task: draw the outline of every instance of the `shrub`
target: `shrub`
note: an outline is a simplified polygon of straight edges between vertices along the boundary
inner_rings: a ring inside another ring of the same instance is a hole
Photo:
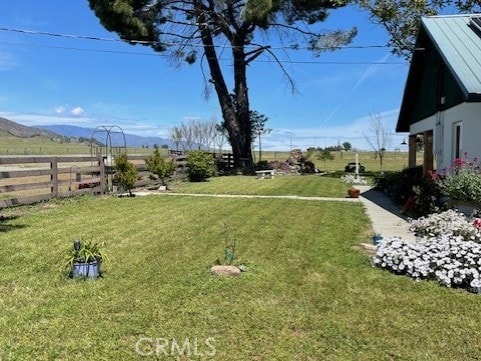
[[[376,178],[374,182],[376,187],[386,192],[391,199],[396,203],[402,206],[404,213],[413,218],[427,215],[438,211],[441,206],[440,200],[441,194],[439,187],[432,177],[424,176],[422,167],[416,167],[414,168],[406,168],[400,172],[386,173],[384,176]]]
[[[188,177],[191,182],[199,182],[206,181],[207,179],[215,174],[214,160],[211,154],[200,150],[194,151],[189,151],[186,163]]]
[[[169,162],[163,157],[161,156],[159,148],[155,147],[152,155],[150,156],[145,161],[148,167],[149,171],[158,176],[160,180],[162,185],[167,186],[167,180],[174,172],[177,166],[171,158]]]
[[[438,174],[431,172],[431,176],[438,185],[442,193],[454,200],[469,201],[467,202],[481,203],[481,176],[480,165],[477,158],[470,160],[467,153],[465,153],[463,158],[459,158],[455,160],[452,166],[444,170]]]
[[[132,196],[132,192],[131,191],[134,187],[135,183],[137,179],[138,173],[135,165],[128,161],[127,153],[123,153],[115,159],[115,166],[114,164],[115,170],[114,181],[121,185],[124,189],[128,191],[129,195]]]
[[[269,169],[273,169],[270,165],[268,161],[266,160],[261,160],[255,164],[255,170],[262,170]]]

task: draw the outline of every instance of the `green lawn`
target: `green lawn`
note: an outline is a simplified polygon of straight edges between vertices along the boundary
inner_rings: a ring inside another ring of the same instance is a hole
[[[207,182],[197,183],[182,182],[172,183],[171,187],[175,192],[182,193],[225,194],[270,195],[318,196],[319,197],[345,197],[350,186],[342,181],[339,174],[335,174],[326,176],[314,175],[292,176],[293,175],[277,176],[273,179],[258,179],[254,176],[238,176],[216,177],[210,178]]]
[[[252,199],[148,196],[134,198],[88,197],[4,211],[4,220],[0,222],[1,240],[0,265],[0,360],[140,360],[144,359],[191,360],[459,360],[477,359],[481,350],[480,296],[441,287],[432,282],[418,282],[371,267],[369,257],[357,248],[358,242],[367,241],[370,233],[369,222],[360,203],[270,199]],[[79,281],[67,279],[61,269],[61,255],[76,237],[107,242],[110,261],[103,278],[96,281]],[[238,261],[247,265],[248,271],[236,279],[215,277],[209,273],[210,265],[223,254],[223,224],[227,224],[238,243]],[[185,348],[181,357],[171,347],[174,342]],[[136,343],[138,351],[151,355],[147,358],[136,353]],[[157,342],[167,347],[156,349]]]

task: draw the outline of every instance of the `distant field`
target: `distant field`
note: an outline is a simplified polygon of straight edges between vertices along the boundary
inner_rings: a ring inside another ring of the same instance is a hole
[[[56,142],[44,137],[21,138],[12,136],[4,132],[0,131],[0,155],[74,155],[78,154],[87,155],[91,155],[90,143],[68,142]],[[135,148],[128,148],[127,150],[129,154],[150,154],[153,149]]]
[[[68,142],[56,142],[44,137],[20,138],[12,136],[4,132],[0,131],[0,155],[74,155],[78,154],[91,155],[90,143]],[[312,155],[310,160],[315,163],[316,167],[323,171],[343,171],[346,164],[355,160],[355,152],[332,152],[333,160],[324,161],[318,160],[316,154]],[[389,171],[401,170],[407,166],[408,162],[408,152],[387,152],[384,158],[384,170]],[[376,172],[380,170],[379,159],[374,158],[374,153],[371,151],[361,151],[359,154],[359,161],[366,167],[366,171],[371,172]],[[285,151],[264,151],[262,154],[262,160],[273,161],[271,160],[284,161],[289,158],[289,152]],[[151,154],[153,148],[127,148],[127,154]],[[417,164],[422,164],[423,152],[418,152]],[[254,159],[258,160],[258,152],[254,151]]]
[[[355,161],[355,152],[331,152],[334,158],[333,160],[324,161],[317,159],[317,155],[315,154],[309,159],[314,163],[316,167],[322,171],[343,171],[346,164]],[[395,171],[405,169],[408,165],[408,152],[386,152],[383,163],[384,163],[384,171]],[[367,172],[376,172],[380,171],[380,165],[379,158],[374,158],[374,152],[370,151],[360,151],[358,154],[360,163],[365,166]],[[265,152],[262,152],[262,160],[274,160],[283,161],[287,160],[289,156],[289,152],[276,152],[269,151]],[[422,164],[423,153],[418,151],[416,164]]]

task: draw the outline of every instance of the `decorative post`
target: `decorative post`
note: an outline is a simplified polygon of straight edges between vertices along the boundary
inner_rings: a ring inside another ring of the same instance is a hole
[[[99,168],[100,188],[100,192],[101,194],[105,194],[106,190],[106,183],[107,181],[105,167],[104,159],[102,155],[103,154],[98,154],[97,156]]]
[[[431,130],[429,131],[425,131],[423,134],[424,153],[423,166],[423,171],[424,175],[427,175],[429,170],[433,170],[433,157],[433,131]]]
[[[261,146],[261,136],[264,131],[264,130],[262,127],[261,130],[260,128],[258,132],[259,140],[259,157],[258,162],[262,161],[261,160],[262,151]]]
[[[53,157],[51,163],[50,162],[51,173],[50,177],[51,181],[51,194],[54,198],[58,197],[58,164],[57,157]]]
[[[409,138],[409,145],[408,164],[408,168],[412,168],[416,167],[416,145],[417,147],[416,140],[416,135],[410,135]]]
[[[359,155],[357,152],[355,155],[355,179],[358,179],[359,175]]]

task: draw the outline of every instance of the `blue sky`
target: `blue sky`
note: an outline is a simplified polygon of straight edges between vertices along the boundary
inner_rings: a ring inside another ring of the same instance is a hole
[[[222,118],[214,91],[206,101],[202,75],[198,64],[176,67],[165,57],[142,46],[134,46],[116,41],[101,41],[40,35],[34,32],[44,32],[118,39],[117,34],[106,31],[84,1],[47,0],[43,1],[19,0],[2,0],[0,7],[0,28],[33,31],[29,33],[0,30],[0,116],[30,126],[53,124],[68,124],[93,128],[99,125],[118,125],[127,133],[142,135],[168,137],[168,130],[190,118],[203,119]],[[275,64],[262,57],[251,65],[248,72],[251,108],[269,117],[268,127],[273,131],[262,138],[263,149],[285,150],[291,146],[303,149],[312,146],[324,147],[347,141],[359,149],[370,149],[363,135],[370,136],[369,127],[370,114],[379,114],[384,124],[394,131],[409,65],[403,59],[393,56],[387,47],[369,47],[387,44],[387,35],[383,28],[370,23],[365,13],[353,8],[333,11],[322,27],[328,29],[358,27],[359,33],[353,44],[364,48],[346,49],[322,54],[317,58],[307,51],[277,50],[277,54],[296,83],[297,92],[293,95],[285,77]],[[401,143],[406,134],[395,134],[389,148],[405,150]]]

